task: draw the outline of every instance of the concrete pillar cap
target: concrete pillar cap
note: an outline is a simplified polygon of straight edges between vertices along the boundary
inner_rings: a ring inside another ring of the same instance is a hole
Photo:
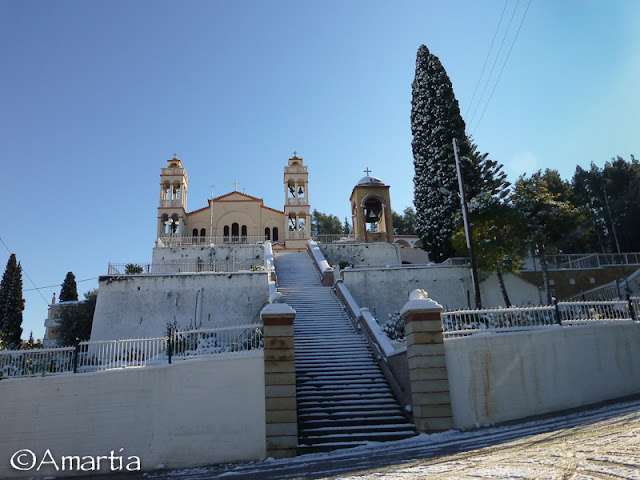
[[[275,317],[282,316],[293,316],[297,313],[292,307],[285,303],[274,303],[266,306],[261,310],[260,314],[261,318],[265,316]]]
[[[426,291],[421,289],[415,289],[409,296],[409,300],[403,307],[400,312],[401,317],[403,317],[409,313],[416,311],[429,312],[438,311],[438,312],[442,311],[443,307],[432,299],[429,299]]]

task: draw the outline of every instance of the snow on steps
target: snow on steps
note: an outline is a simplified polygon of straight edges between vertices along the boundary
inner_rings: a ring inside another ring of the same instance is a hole
[[[298,453],[318,452],[360,446],[372,441],[398,440],[415,435],[415,426],[407,421],[399,404],[394,397],[364,338],[354,330],[342,306],[331,288],[321,286],[320,277],[306,252],[278,252],[276,259],[276,272],[278,287],[284,298],[297,312],[294,324],[294,332],[299,440]]]

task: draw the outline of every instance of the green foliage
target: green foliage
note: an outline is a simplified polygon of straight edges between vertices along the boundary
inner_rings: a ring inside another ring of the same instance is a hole
[[[312,224],[311,228],[312,234],[316,235],[343,234],[343,227],[338,217],[334,215],[326,215],[314,209],[312,213]]]
[[[392,210],[392,218],[394,233],[396,235],[415,235],[415,226],[414,228],[416,214],[412,207],[406,207],[402,215]]]
[[[72,301],[77,301],[78,299],[77,285],[75,280],[75,276],[72,272],[68,272],[61,287],[59,298],[59,302]]]
[[[144,271],[142,266],[137,264],[130,263],[125,265],[125,274],[140,274]]]
[[[4,348],[15,349],[20,348],[22,330],[21,326],[23,318],[22,313],[24,309],[25,302],[22,296],[22,288],[21,265],[17,262],[15,254],[11,254],[6,267],[0,286],[0,333],[2,336],[2,344]]]
[[[85,300],[76,304],[67,305],[61,310],[59,329],[59,338],[62,345],[74,345],[81,341],[89,340],[91,333],[93,320],[98,294],[98,290],[92,290],[84,294]]]
[[[343,228],[343,234],[347,235],[351,234],[351,226],[349,222],[347,217],[346,216],[344,221]]]
[[[401,316],[400,316],[399,312],[395,312],[389,315],[389,320],[383,325],[382,330],[391,340],[405,341],[405,323]]]

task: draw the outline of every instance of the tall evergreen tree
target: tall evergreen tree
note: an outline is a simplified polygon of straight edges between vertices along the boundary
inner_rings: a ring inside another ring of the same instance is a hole
[[[60,342],[64,345],[74,345],[79,341],[84,341],[89,340],[91,333],[93,318],[96,306],[98,290],[92,290],[84,294],[85,300],[77,304],[73,304],[65,306],[61,313],[61,317],[58,334]]]
[[[411,125],[413,137],[412,146],[415,170],[414,181],[414,202],[416,209],[416,229],[425,249],[433,261],[442,262],[454,254],[450,239],[455,231],[454,216],[460,209],[458,197],[441,194],[438,189],[444,187],[453,192],[458,190],[453,143],[454,137],[458,142],[465,184],[470,186],[476,184],[473,179],[477,172],[470,167],[468,160],[464,159],[470,152],[470,145],[465,134],[465,124],[460,114],[459,106],[454,94],[451,82],[439,59],[428,51],[427,46],[421,45],[417,54],[415,76],[412,86],[412,100]],[[473,189],[467,191],[468,196],[476,193]]]
[[[68,272],[66,276],[62,285],[59,297],[59,302],[70,301],[77,301],[78,299],[77,285],[75,280],[75,276],[72,272]]]
[[[22,313],[24,309],[25,302],[22,296],[22,286],[21,265],[17,262],[15,254],[11,254],[6,267],[0,286],[0,331],[3,346],[10,349],[16,349],[20,347],[22,330],[21,326],[23,318]]]

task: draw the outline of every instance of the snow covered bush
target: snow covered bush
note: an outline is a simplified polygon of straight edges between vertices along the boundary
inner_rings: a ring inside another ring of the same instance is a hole
[[[382,328],[384,332],[390,339],[394,340],[405,341],[405,323],[401,317],[399,312],[395,312],[389,315],[389,320],[384,324]]]

